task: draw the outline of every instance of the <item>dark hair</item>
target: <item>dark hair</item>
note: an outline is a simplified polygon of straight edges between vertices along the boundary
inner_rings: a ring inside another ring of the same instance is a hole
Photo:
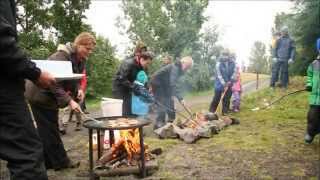
[[[152,52],[150,51],[144,51],[146,52],[142,52],[140,55],[140,57],[142,57],[144,59],[151,59],[152,60],[154,56]]]

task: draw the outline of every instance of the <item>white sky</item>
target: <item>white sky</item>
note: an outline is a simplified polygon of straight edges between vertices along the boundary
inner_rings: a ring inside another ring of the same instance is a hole
[[[209,5],[204,14],[204,15],[209,17],[209,21],[204,24],[204,27],[213,24],[219,25],[220,39],[219,43],[225,47],[229,48],[235,52],[239,63],[243,62],[247,65],[251,49],[254,42],[258,40],[263,42],[269,45],[271,38],[271,29],[273,25],[275,15],[280,12],[288,12],[294,3],[282,0],[241,1],[224,1],[210,1]],[[118,51],[116,53],[119,58],[124,56],[125,49],[131,45],[129,40],[126,36],[119,33],[119,29],[115,26],[116,18],[123,15],[122,11],[120,7],[121,1],[119,0],[96,0],[91,3],[89,10],[86,11],[87,21],[96,33],[109,39],[112,45],[117,47]]]

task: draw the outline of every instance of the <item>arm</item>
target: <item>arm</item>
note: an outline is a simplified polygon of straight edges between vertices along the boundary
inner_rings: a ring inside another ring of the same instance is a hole
[[[296,47],[295,49],[295,44],[293,40],[292,40],[290,44],[291,44],[290,51],[290,59],[294,60],[295,58],[295,51]]]
[[[35,63],[29,61],[27,57],[22,50],[18,47],[18,43],[16,37],[16,31],[14,27],[8,22],[6,18],[0,15],[0,71],[2,72],[10,77],[18,77],[25,78],[30,80],[35,81],[39,78],[41,73],[40,69],[36,67]]]
[[[278,58],[277,53],[279,45],[279,43],[280,39],[277,39],[275,43],[275,45],[273,49],[272,50],[272,57],[274,58]]]
[[[312,84],[313,75],[313,71],[312,64],[310,64],[307,70],[307,77],[306,88],[308,91],[312,91],[312,87],[313,83]]]
[[[80,83],[80,88],[84,93],[86,91],[87,85],[87,76],[85,67],[82,73],[84,74],[84,75],[81,80]]]
[[[219,66],[220,68],[220,62],[217,62],[215,69],[216,67],[216,74],[217,78],[221,83],[223,86],[226,84],[225,80],[224,80],[221,72]]]

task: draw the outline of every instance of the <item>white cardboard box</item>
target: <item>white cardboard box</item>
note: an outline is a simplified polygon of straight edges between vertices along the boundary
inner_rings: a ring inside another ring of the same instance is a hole
[[[122,116],[122,106],[123,100],[119,99],[106,98],[102,98],[101,104],[101,108],[103,117],[107,117]]]
[[[44,70],[50,73],[58,80],[78,79],[80,79],[85,75],[83,74],[77,74],[73,73],[71,61],[63,61],[45,60],[31,60],[42,70]]]

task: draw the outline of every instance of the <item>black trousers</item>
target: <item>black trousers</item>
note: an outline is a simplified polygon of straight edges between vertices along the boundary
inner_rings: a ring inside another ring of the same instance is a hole
[[[47,176],[43,158],[42,144],[35,128],[25,101],[22,90],[18,93],[13,93],[12,90],[4,89],[0,88],[0,159],[6,160],[9,163],[7,164],[12,180],[44,180],[48,179]],[[2,84],[1,84],[1,86],[7,86]]]
[[[307,131],[309,135],[314,136],[320,133],[320,106],[318,106],[310,105],[307,117]]]
[[[210,105],[209,110],[211,112],[216,112],[216,110],[220,101],[222,95],[224,91],[223,89],[221,90],[217,90],[216,88],[214,96]],[[232,95],[232,91],[230,86],[226,92],[225,96],[223,97],[222,104],[222,112],[223,114],[228,113],[230,106],[230,100]]]
[[[45,165],[47,169],[60,169],[67,166],[70,162],[70,161],[64,148],[64,146],[59,133],[58,120],[58,110],[56,110],[46,109],[36,105],[31,105],[32,111],[38,128],[37,129],[42,143],[44,148],[43,149],[45,161]]]
[[[158,89],[154,89],[154,97],[156,101],[158,104],[156,107],[156,121],[155,128],[158,128],[163,126],[166,122],[166,116],[168,116],[168,121],[174,121],[174,120],[176,116],[175,111],[174,101],[171,95],[163,94],[164,90]]]
[[[122,114],[124,117],[135,116],[132,114],[131,107],[131,92],[129,93],[125,92],[127,93],[122,93],[113,91],[112,94],[113,92],[113,98],[121,99],[123,100],[122,109]]]

